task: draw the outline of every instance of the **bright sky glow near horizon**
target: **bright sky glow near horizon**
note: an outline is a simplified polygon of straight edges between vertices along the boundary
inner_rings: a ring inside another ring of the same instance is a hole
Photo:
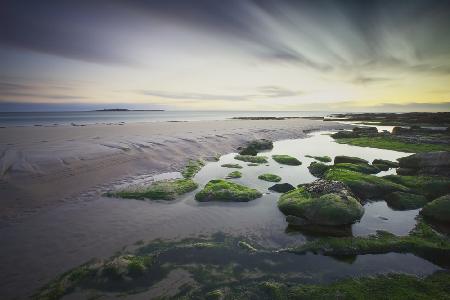
[[[2,1],[0,12],[0,110],[27,110],[38,107],[59,107],[66,110],[97,105],[107,108],[121,107],[141,109],[247,110],[440,111],[450,111],[450,1],[249,1],[245,0],[143,1],[27,1]]]

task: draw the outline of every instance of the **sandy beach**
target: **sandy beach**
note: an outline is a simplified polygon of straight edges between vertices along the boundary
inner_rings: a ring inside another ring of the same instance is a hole
[[[305,137],[307,132],[313,130],[343,128],[341,124],[305,119],[288,119],[286,120],[235,120],[178,122],[136,123],[125,124],[73,126],[35,127],[12,127],[0,129],[0,189],[2,196],[0,218],[3,224],[39,210],[71,199],[98,186],[110,183],[121,178],[143,174],[154,174],[180,170],[189,159],[205,158],[219,154],[231,152],[247,141],[256,138],[265,138],[276,140]]]

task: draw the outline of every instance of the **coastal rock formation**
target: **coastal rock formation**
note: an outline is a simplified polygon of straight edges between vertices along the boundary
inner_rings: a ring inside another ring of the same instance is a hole
[[[285,193],[295,189],[296,188],[292,185],[288,183],[283,183],[281,184],[276,184],[268,188],[269,190],[274,191],[280,193]]]
[[[296,225],[299,225],[297,218],[300,218],[306,224],[314,224],[330,226],[350,224],[354,223],[362,217],[364,210],[358,200],[347,187],[343,183],[335,181],[317,180],[312,183],[301,185],[300,187],[281,196],[278,202],[278,206],[281,212],[287,216],[295,216]]]
[[[345,156],[336,156],[334,159],[334,164],[345,163],[359,163],[368,164],[368,161],[357,157]]]
[[[272,158],[277,162],[281,164],[297,166],[302,164],[303,163],[296,158],[288,155],[272,155]]]
[[[437,198],[429,203],[422,209],[421,214],[427,217],[437,221],[446,223],[450,223],[450,194]]]
[[[258,140],[254,140],[248,143],[245,148],[240,151],[239,154],[242,155],[250,155],[255,156],[260,151],[273,149],[273,142],[269,140],[265,139],[260,139]]]
[[[436,152],[431,152],[419,153],[415,154],[405,157],[399,159],[399,168],[397,173],[401,175],[413,175],[424,174],[435,175],[450,176],[450,152],[444,151],[438,151]]]
[[[322,178],[325,172],[329,170],[331,166],[327,165],[323,163],[317,162],[312,162],[308,167],[308,169],[313,176],[320,178]]]
[[[224,180],[220,179],[216,179],[208,182],[202,190],[195,195],[195,199],[202,202],[213,201],[238,202],[247,202],[253,200],[262,196],[260,192],[255,189],[250,188],[239,184]]]
[[[396,210],[408,210],[417,209],[422,207],[428,202],[425,196],[421,195],[403,192],[394,192],[387,195],[385,198],[387,205]]]

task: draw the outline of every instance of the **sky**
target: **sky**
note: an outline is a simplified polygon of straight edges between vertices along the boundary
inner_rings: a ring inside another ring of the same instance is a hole
[[[161,109],[176,110],[292,110],[353,111],[450,111],[450,0],[402,1],[332,1],[182,0],[146,1],[142,0],[50,1],[3,0],[0,4],[0,111],[23,110],[76,110],[94,108]]]

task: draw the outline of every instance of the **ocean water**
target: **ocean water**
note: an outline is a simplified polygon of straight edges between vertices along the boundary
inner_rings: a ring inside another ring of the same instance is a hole
[[[73,124],[78,125],[105,123],[117,123],[122,122],[126,123],[145,122],[184,121],[219,120],[223,120],[235,117],[306,117],[317,116],[322,117],[334,113],[330,111],[80,111],[78,112],[0,112],[0,126],[6,127],[15,126],[46,126],[69,125]]]

